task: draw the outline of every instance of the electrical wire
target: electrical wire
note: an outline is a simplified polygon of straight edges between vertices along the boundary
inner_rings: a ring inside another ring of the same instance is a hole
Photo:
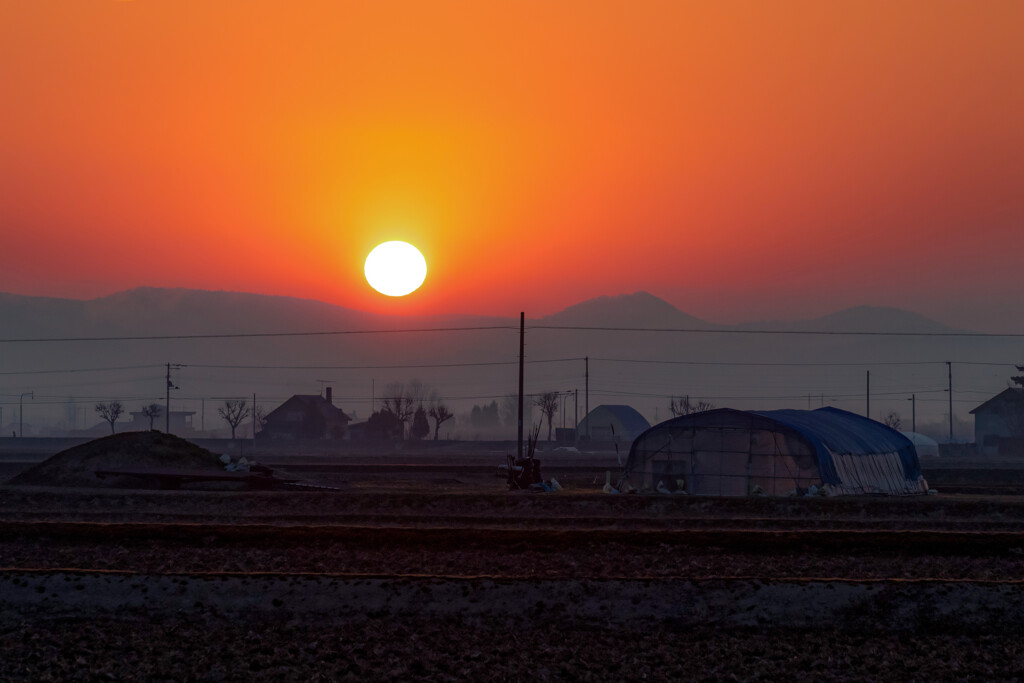
[[[670,333],[742,335],[786,335],[809,336],[868,336],[891,337],[952,337],[975,338],[1023,338],[1024,333],[937,332],[883,331],[838,331],[806,330],[724,329],[690,328],[607,327],[600,326],[537,325],[527,326],[527,330],[586,331]]]
[[[137,335],[92,337],[8,338],[0,338],[0,343],[33,343],[66,342],[178,340],[203,339],[275,338],[383,334],[447,332],[498,330],[517,330],[519,327],[495,325],[491,326],[474,326],[430,328],[383,329],[325,331],[311,332],[239,333],[188,334],[182,335]]]

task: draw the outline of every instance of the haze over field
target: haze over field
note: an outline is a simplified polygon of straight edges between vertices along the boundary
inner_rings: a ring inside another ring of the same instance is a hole
[[[33,391],[36,399],[26,402],[26,415],[53,428],[65,421],[70,396],[91,426],[96,420],[90,409],[95,401],[121,399],[131,411],[164,397],[165,362],[185,365],[174,373],[173,409],[201,410],[204,397],[208,429],[219,426],[213,408],[222,397],[252,398],[271,409],[293,393],[318,393],[323,383],[333,386],[336,403],[364,420],[389,383],[420,379],[463,415],[473,407],[516,393],[519,319],[475,316],[387,316],[348,309],[316,301],[230,292],[142,288],[88,301],[0,295],[0,316],[5,322],[3,339],[239,334],[238,338],[208,339],[4,343],[0,364],[0,392],[6,424],[11,422],[21,392]],[[587,300],[552,315],[528,319],[526,341],[526,393],[579,390],[579,417],[585,413],[585,357],[589,357],[590,405],[621,402],[635,406],[651,421],[667,418],[670,397],[685,395],[733,408],[769,408],[832,405],[862,413],[866,406],[866,371],[872,374],[872,416],[878,419],[894,409],[910,427],[910,395],[915,394],[919,426],[934,421],[937,435],[947,430],[947,360],[954,362],[954,408],[957,420],[970,420],[966,412],[1005,387],[1019,353],[1014,338],[935,336],[958,331],[912,312],[889,308],[857,307],[812,320],[759,322],[734,326],[715,325],[694,317],[645,292]],[[911,332],[922,336],[877,336],[814,334],[741,334],[737,331],[856,332]],[[246,334],[345,332],[384,331],[370,334],[251,337]],[[573,398],[561,403],[567,427],[574,423]],[[475,435],[469,424],[451,427],[463,439]],[[433,332],[387,332],[423,328],[478,328]],[[958,436],[970,437],[970,422],[958,426]],[[586,328],[643,328],[660,331],[573,329]],[[512,429],[486,436],[511,436]]]

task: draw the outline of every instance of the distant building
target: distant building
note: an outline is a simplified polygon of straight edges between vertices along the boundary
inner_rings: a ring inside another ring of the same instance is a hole
[[[600,405],[589,412],[579,424],[578,429],[580,439],[588,439],[592,441],[611,441],[623,443],[631,443],[634,439],[651,426],[649,422],[640,413],[630,406],[626,405]]]
[[[332,388],[327,386],[325,396],[315,395],[294,395],[268,414],[263,427],[257,436],[262,439],[344,439],[350,418],[340,409],[333,405]]]
[[[923,434],[910,431],[901,431],[901,433],[913,443],[918,456],[937,457],[939,454],[939,446],[937,441]]]
[[[171,411],[169,417],[169,425],[171,434],[182,434],[194,432],[193,417],[197,411]],[[118,431],[148,431],[150,427],[150,418],[146,416],[140,411],[129,412],[130,419],[122,426],[115,423]],[[152,420],[152,428],[162,432],[168,425],[167,416],[161,411],[160,415]]]
[[[969,412],[975,417],[975,446],[982,455],[996,455],[1019,454],[1024,450],[1024,389],[1011,386]]]

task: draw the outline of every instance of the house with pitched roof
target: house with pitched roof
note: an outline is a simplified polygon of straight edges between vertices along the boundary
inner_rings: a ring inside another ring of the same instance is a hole
[[[341,409],[333,405],[332,387],[326,387],[324,395],[294,395],[268,414],[262,430],[258,434],[259,439],[344,439],[348,423],[352,420]]]
[[[1003,455],[1020,453],[1024,444],[1024,389],[1015,386],[1007,388],[969,412],[975,417],[975,444],[978,452],[987,455]]]

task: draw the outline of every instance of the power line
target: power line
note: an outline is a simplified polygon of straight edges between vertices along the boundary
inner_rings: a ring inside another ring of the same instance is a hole
[[[758,362],[696,361],[671,360],[663,359],[636,359],[590,357],[593,361],[648,364],[662,364],[708,366],[748,366],[771,367],[847,367],[904,366],[929,365],[945,365],[948,361],[894,361],[872,362]],[[952,361],[954,365],[997,366],[1009,366],[1015,364],[1011,362],[1002,363],[966,361]]]
[[[170,335],[152,335],[85,337],[43,338],[12,338],[0,339],[0,343],[84,342],[105,341],[143,341],[168,340],[213,339],[264,338],[332,336],[351,335],[384,334],[497,330],[508,330],[517,329],[510,326],[477,326],[426,328],[384,329],[351,330],[308,332],[246,333],[229,333]]]
[[[436,368],[471,367],[517,365],[519,361],[483,361],[479,362],[449,363],[398,364],[380,365],[220,365],[189,364],[188,367],[208,369],[287,370],[349,370],[372,369],[413,369]],[[583,360],[582,356],[577,358],[566,358],[527,360],[526,363],[534,364],[566,362]]]
[[[1023,338],[1023,333],[940,332],[880,331],[838,331],[739,329],[674,328],[620,327],[551,325],[534,325],[527,328],[532,330],[635,332],[744,335],[786,335],[809,336],[861,336],[902,337],[954,337],[977,338]]]
[[[81,368],[50,370],[12,371],[1,371],[0,375],[6,376],[19,375],[61,374],[96,372],[102,372],[128,370],[157,368],[163,366],[155,365],[143,365],[125,366],[94,368]]]
[[[947,361],[811,362],[704,361],[697,360],[641,359],[602,357],[590,357],[595,361],[619,363],[681,365],[692,366],[790,367],[866,367],[943,365]],[[183,367],[207,369],[281,370],[349,370],[372,369],[418,369],[515,365],[518,361],[482,361],[480,362],[361,365],[272,365],[210,364],[184,364]],[[0,371],[0,376],[64,374],[162,368],[163,364],[144,365],[36,370]],[[1015,362],[962,361],[952,361],[954,365],[1003,367],[1014,366]],[[583,361],[584,357],[567,357],[563,358],[525,360],[526,364],[546,364]]]
[[[484,326],[350,330],[252,333],[225,333],[170,335],[133,335],[78,337],[1,338],[0,343],[47,343],[113,341],[146,341],[169,340],[261,338],[307,337],[357,335],[450,332],[499,330],[517,330],[513,325],[490,325]],[[991,338],[1024,338],[1024,333],[935,332],[887,331],[844,331],[798,330],[678,328],[590,326],[550,325],[530,325],[528,330],[595,331],[739,335],[851,336],[910,337]]]

